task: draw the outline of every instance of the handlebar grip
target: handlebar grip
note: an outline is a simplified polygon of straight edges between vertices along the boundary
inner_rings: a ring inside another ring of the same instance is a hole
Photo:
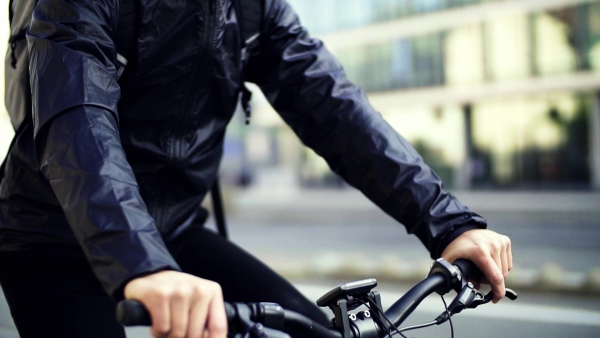
[[[151,317],[148,311],[142,303],[138,301],[131,299],[127,299],[120,301],[117,305],[117,320],[122,324],[126,326],[137,326],[135,325],[151,326],[152,322]]]
[[[459,259],[452,263],[460,269],[464,279],[474,278],[478,278],[482,276],[482,272],[481,271],[472,261],[464,259]]]
[[[117,305],[117,309],[116,313],[118,321],[125,326],[152,326],[152,320],[150,314],[144,305],[139,301],[131,299],[126,299],[121,301]],[[236,312],[232,305],[226,302],[224,303],[228,322],[235,318]]]

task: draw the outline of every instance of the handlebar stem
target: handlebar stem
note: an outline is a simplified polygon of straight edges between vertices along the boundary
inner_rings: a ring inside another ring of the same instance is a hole
[[[350,320],[349,316],[352,315],[348,312],[367,302],[381,311],[382,307],[381,298],[378,291],[371,291],[362,295],[352,296],[346,295],[337,299],[328,305],[334,314],[333,324],[342,334],[344,338],[355,337],[368,337],[363,335],[354,335],[353,330],[352,323],[355,320]],[[376,327],[370,327],[369,332],[378,332],[378,327],[372,319],[367,319]],[[358,332],[362,333],[367,331],[361,328]]]

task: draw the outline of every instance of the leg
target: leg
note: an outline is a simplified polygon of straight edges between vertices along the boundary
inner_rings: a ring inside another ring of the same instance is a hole
[[[327,325],[328,321],[324,313],[312,302],[307,299],[294,287],[286,280],[257,259],[236,245],[211,231],[201,228],[193,228],[170,245],[171,251],[183,270],[188,273],[217,282],[222,286],[225,300],[231,302],[249,302],[264,301],[277,303],[286,308],[304,314],[314,321],[323,325]]]
[[[98,282],[79,247],[63,248],[52,248],[46,247],[41,249],[36,248],[25,251],[0,253],[0,280],[14,320],[21,338],[40,337],[125,337],[124,328],[115,320],[115,304]]]

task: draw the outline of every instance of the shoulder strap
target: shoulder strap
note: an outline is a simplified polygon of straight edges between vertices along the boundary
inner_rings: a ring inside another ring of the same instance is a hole
[[[262,19],[264,10],[264,0],[233,0],[233,1],[238,19],[238,23],[240,30],[240,34],[243,39],[244,47],[248,45],[259,36],[261,28]]]
[[[264,8],[264,0],[233,0],[238,21],[239,33],[243,40],[242,42],[243,54],[248,46],[259,37],[261,28],[262,19]],[[227,239],[228,235],[227,229],[218,176],[211,188],[211,196],[218,232]],[[244,85],[243,90],[242,104],[246,113],[248,124],[250,115],[249,108],[249,103],[250,93]]]
[[[120,78],[128,62],[135,50],[135,41],[138,33],[137,26],[137,8],[138,0],[120,0],[120,4],[118,24],[115,36],[115,43],[117,51],[117,59],[118,63],[117,78]]]
[[[211,198],[214,212],[215,216],[215,220],[217,227],[218,233],[225,238],[228,238],[228,234],[225,216],[225,213],[223,205],[221,192],[219,180],[219,177],[217,176],[211,188]]]
[[[258,41],[262,26],[262,21],[264,10],[264,0],[233,0],[238,21],[239,33],[242,38],[242,60],[246,60],[251,52],[252,47],[256,47],[255,41]],[[244,84],[242,86],[241,103],[245,116],[245,123],[250,124],[251,110],[250,104],[251,93]]]

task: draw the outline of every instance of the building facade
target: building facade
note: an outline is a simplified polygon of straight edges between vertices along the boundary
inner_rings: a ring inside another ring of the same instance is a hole
[[[600,189],[600,0],[590,0],[289,0],[312,35],[321,38],[343,64],[350,79],[366,91],[371,102],[398,131],[411,141],[446,184],[455,188]],[[250,128],[235,128],[229,148],[237,151],[234,156],[242,157],[243,166],[257,178],[275,173],[301,185],[339,185],[339,180],[332,176],[325,163],[312,152],[301,147],[262,97],[255,95],[255,117]]]

